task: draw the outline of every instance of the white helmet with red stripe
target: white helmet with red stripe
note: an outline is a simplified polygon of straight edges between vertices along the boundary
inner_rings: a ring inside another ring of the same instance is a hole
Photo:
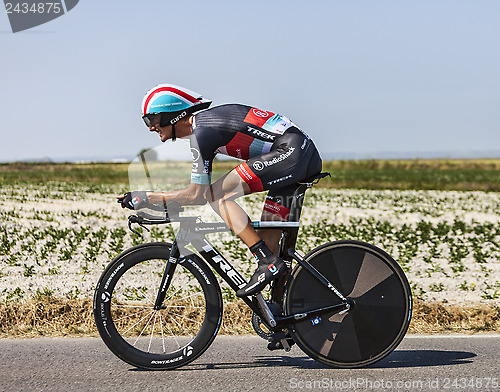
[[[173,125],[189,113],[193,113],[200,110],[208,108],[213,101],[204,99],[200,94],[172,84],[160,84],[149,91],[145,96],[142,103],[142,111],[143,119],[145,115],[161,114],[161,126]]]

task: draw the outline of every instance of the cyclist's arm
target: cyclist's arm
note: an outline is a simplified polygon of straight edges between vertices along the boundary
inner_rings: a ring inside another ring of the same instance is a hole
[[[191,174],[191,183],[187,188],[182,190],[169,192],[147,192],[149,202],[155,204],[162,204],[171,201],[175,201],[182,205],[204,205],[208,201],[203,196],[211,181],[212,162],[215,156],[215,152],[221,144],[218,131],[210,128],[197,128],[190,136],[190,144],[193,163]]]
[[[157,204],[162,204],[167,203],[171,201],[175,201],[182,205],[203,205],[207,202],[204,196],[204,193],[208,186],[208,185],[203,184],[192,183],[185,189],[177,191],[165,192],[147,192],[148,200],[150,203]]]

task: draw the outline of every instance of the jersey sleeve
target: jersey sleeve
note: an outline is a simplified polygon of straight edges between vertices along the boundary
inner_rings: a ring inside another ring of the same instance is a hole
[[[190,135],[190,143],[192,159],[191,183],[194,183],[204,185],[209,185],[211,181],[212,163],[218,147],[216,142],[217,140],[216,133],[210,131],[210,129],[204,128],[198,128]]]

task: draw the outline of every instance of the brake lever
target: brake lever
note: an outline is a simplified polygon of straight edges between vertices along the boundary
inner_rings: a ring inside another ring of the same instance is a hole
[[[137,235],[142,237],[142,233],[139,232],[135,230],[132,226],[133,223],[135,223],[142,227],[144,229],[150,232],[150,229],[148,228],[139,221],[140,218],[136,216],[132,215],[133,216],[129,216],[128,221],[129,221],[128,224],[129,230],[130,230]]]

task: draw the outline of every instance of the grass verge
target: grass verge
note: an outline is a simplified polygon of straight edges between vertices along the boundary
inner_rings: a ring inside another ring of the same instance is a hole
[[[65,336],[98,336],[94,323],[92,312],[92,303],[91,299],[77,300],[56,299],[51,297],[27,302],[13,302],[0,304],[0,338],[25,338]],[[409,333],[459,333],[500,332],[500,306],[484,305],[461,307],[455,305],[432,303],[416,301]],[[237,335],[254,333],[251,324],[251,310],[241,301],[226,304],[220,334]]]

